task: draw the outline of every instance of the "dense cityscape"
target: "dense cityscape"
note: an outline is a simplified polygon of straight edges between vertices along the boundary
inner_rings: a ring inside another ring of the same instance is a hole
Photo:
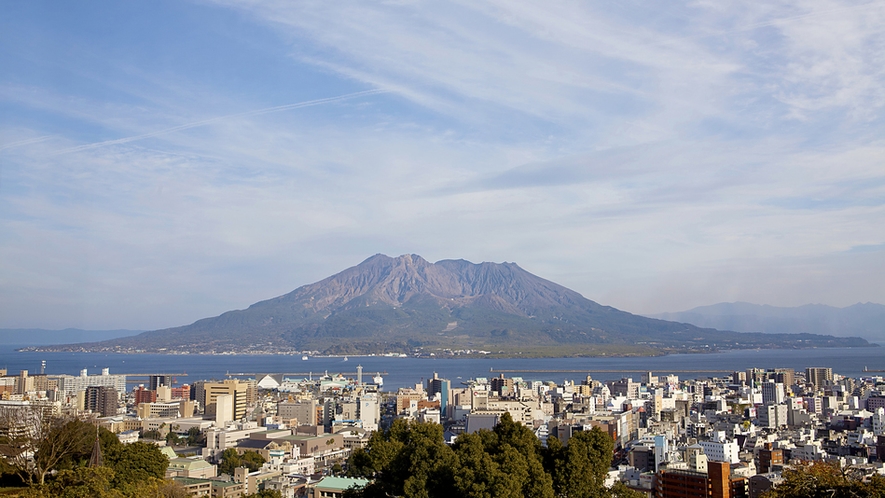
[[[146,443],[157,446],[168,461],[163,474],[192,496],[244,496],[273,491],[282,496],[340,496],[347,488],[365,486],[370,480],[347,473],[351,455],[368,447],[374,432],[389,429],[395,420],[440,425],[445,444],[454,445],[461,435],[494,430],[504,417],[530,430],[542,448],[548,448],[552,437],[564,446],[578,433],[599,429],[614,443],[611,464],[605,476],[605,487],[619,485],[646,496],[758,497],[783,481],[783,470],[810,462],[829,462],[867,477],[885,474],[885,378],[875,373],[859,378],[844,377],[824,366],[811,366],[802,371],[786,368],[750,369],[722,377],[687,379],[648,372],[639,377],[600,382],[589,376],[562,382],[525,381],[520,377],[495,376],[454,383],[435,374],[413,387],[384,392],[382,376],[363,375],[361,366],[352,378],[339,374],[294,379],[272,374],[246,379],[202,380],[180,385],[170,374],[149,375],[133,389],[126,387],[131,379],[107,371],[75,375],[17,374],[0,376],[0,436],[5,442],[38,430],[39,421],[57,418],[84,420],[116,435],[121,444]]]
[[[545,2],[526,0],[336,2],[268,0],[52,1],[0,1],[0,498],[885,498],[885,1],[833,0],[758,2],[677,1]]]

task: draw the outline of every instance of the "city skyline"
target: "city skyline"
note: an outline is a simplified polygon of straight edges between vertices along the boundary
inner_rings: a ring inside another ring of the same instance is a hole
[[[679,311],[720,302],[743,301],[773,305],[885,303],[885,182],[882,108],[885,104],[885,5],[850,2],[781,3],[776,5],[706,4],[535,5],[529,2],[352,4],[210,2],[62,5],[42,2],[4,4],[0,24],[0,144],[0,328],[156,329],[181,325],[280,295],[357,264],[373,254],[419,254],[430,260],[510,261],[602,304],[641,314]]]

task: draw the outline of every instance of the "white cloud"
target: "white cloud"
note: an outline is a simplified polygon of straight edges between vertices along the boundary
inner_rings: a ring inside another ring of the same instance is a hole
[[[273,62],[313,71],[337,85],[325,98],[380,88],[387,92],[305,107],[297,102],[315,101],[316,87],[280,103],[248,90],[239,92],[195,78],[183,67],[170,68],[171,77],[143,74],[123,60],[115,78],[78,70],[125,97],[119,99],[0,79],[0,104],[56,118],[28,125],[6,121],[0,129],[0,302],[1,326],[161,327],[180,324],[279,294],[324,277],[375,253],[418,253],[430,259],[508,260],[602,302],[638,312],[671,311],[727,299],[797,305],[811,300],[847,305],[846,298],[885,302],[875,271],[862,271],[873,256],[853,258],[853,248],[885,244],[885,145],[881,140],[885,9],[878,4],[697,2],[684,5],[487,2],[351,4],[312,2],[225,2],[226,6],[277,32],[290,56]],[[34,319],[52,308],[60,310],[53,322]]]

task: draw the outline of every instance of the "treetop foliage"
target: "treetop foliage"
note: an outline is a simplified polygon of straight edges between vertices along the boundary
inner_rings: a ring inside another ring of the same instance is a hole
[[[782,476],[784,480],[773,489],[764,494],[762,498],[885,498],[885,477],[874,475],[867,479],[850,468],[842,469],[834,463],[817,462],[809,465],[803,465],[784,470]]]
[[[249,472],[253,472],[257,470],[265,463],[265,459],[259,454],[253,451],[246,451],[241,455],[234,448],[228,448],[221,454],[221,462],[218,467],[219,473],[225,473],[229,475],[234,475],[235,468],[244,467],[248,468]]]
[[[164,479],[168,461],[156,445],[142,442],[123,445],[112,432],[76,418],[54,417],[50,418],[25,419],[33,425],[23,430],[10,432],[0,443],[7,450],[4,472],[15,472],[29,487],[19,495],[31,498],[55,497],[70,498],[154,498],[158,497],[177,498],[187,496],[182,487]],[[103,457],[103,466],[88,467],[96,437],[98,437]]]
[[[428,498],[439,497],[519,498],[524,497],[550,498],[557,497],[573,498],[634,497],[639,495],[621,486],[610,489],[604,488],[603,483],[612,459],[613,443],[610,437],[599,429],[575,433],[564,446],[552,437],[545,449],[529,428],[513,421],[509,414],[504,414],[495,429],[460,435],[453,446],[444,443],[442,428],[439,424],[395,421],[387,431],[374,433],[365,449],[356,450],[348,463],[348,476],[368,478],[374,480],[362,490],[347,490],[346,496],[367,498],[397,496]]]

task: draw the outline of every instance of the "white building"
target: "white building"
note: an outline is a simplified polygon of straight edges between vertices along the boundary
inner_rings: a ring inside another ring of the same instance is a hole
[[[48,379],[57,381],[59,393],[69,396],[73,396],[91,386],[107,386],[114,387],[118,393],[126,393],[126,375],[111,375],[108,368],[104,368],[101,375],[88,375],[88,369],[82,369],[79,376],[64,375],[52,376]]]
[[[698,443],[703,449],[708,461],[713,461],[735,463],[739,463],[739,448],[735,441],[722,440],[718,441],[703,441]]]
[[[788,424],[788,410],[786,405],[780,404],[782,405],[773,405],[759,406],[757,413],[757,425],[761,427],[776,428]]]
[[[872,428],[875,435],[881,435],[885,434],[885,408],[879,407],[875,411],[871,417]]]

